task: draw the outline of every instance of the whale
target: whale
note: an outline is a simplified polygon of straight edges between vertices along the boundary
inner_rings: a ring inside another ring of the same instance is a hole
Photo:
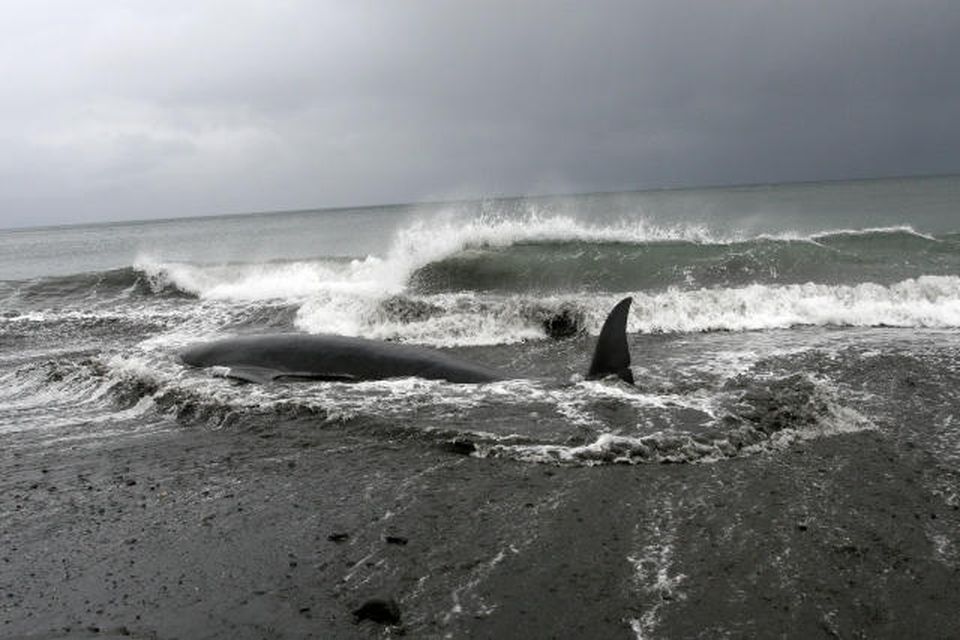
[[[487,366],[462,359],[437,349],[340,335],[270,334],[227,338],[189,346],[179,354],[181,362],[188,366],[202,368],[219,367],[226,377],[246,382],[264,384],[283,379],[352,382],[411,377],[467,384],[488,383],[517,377]],[[614,376],[630,384],[634,382],[630,366],[630,355],[626,335],[626,325],[632,298],[628,297],[620,301],[609,313],[600,332],[586,377],[590,380]]]

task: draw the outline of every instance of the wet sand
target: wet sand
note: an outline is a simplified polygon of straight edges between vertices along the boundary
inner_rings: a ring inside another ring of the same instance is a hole
[[[783,451],[709,464],[561,467],[469,457],[413,441],[388,441],[298,419],[263,429],[227,428],[215,431],[184,427],[127,436],[52,444],[31,433],[11,434],[0,457],[0,636],[14,638],[366,638],[402,635],[413,638],[956,638],[960,631],[960,478],[936,465],[925,452],[869,431],[798,443]],[[395,599],[402,619],[398,626],[357,620],[353,612],[370,598]]]

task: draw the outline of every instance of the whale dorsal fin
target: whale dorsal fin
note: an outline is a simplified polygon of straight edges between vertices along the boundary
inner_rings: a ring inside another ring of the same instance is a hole
[[[628,297],[620,301],[611,311],[606,319],[599,335],[587,378],[592,379],[601,378],[611,375],[615,375],[626,382],[633,384],[634,380],[630,367],[631,360],[626,337],[626,325],[632,298]]]

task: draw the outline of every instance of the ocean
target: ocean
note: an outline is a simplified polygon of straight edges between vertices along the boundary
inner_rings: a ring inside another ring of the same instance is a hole
[[[0,430],[9,495],[37,483],[39,462],[70,452],[79,460],[121,448],[132,461],[150,457],[152,438],[201,441],[215,437],[263,443],[279,431],[323,439],[328,451],[350,450],[338,473],[368,473],[367,493],[417,485],[423,455],[483,475],[558,473],[569,483],[605,482],[613,466],[661,483],[678,474],[721,474],[776,461],[794,451],[839,451],[862,438],[923,454],[924,486],[954,510],[960,447],[960,177],[933,177],[498,199],[462,202],[171,219],[0,231]],[[378,381],[242,384],[215,371],[184,368],[176,354],[189,344],[229,336],[290,332],[342,334],[442,349],[511,374],[511,380],[469,386],[411,378]],[[453,637],[511,607],[492,576],[532,544],[529,533],[504,524],[486,559],[444,578],[425,560],[416,581],[396,582],[397,575],[358,556],[341,583],[354,595],[386,575],[404,609],[417,611],[409,628],[415,637]],[[663,492],[657,518],[625,535],[623,591],[636,605],[610,617],[612,626],[639,637],[677,637],[692,601],[675,594],[695,570],[674,568],[685,544],[675,538],[679,504]],[[598,330],[611,306],[627,295],[634,300],[627,328],[635,385],[584,378]],[[933,561],[956,568],[958,537],[925,515]],[[840,606],[815,614],[838,629],[862,628],[866,614]],[[20,633],[43,628],[23,615],[6,612]],[[787,528],[819,526],[813,516],[791,513]],[[74,628],[102,616],[77,603]],[[798,493],[787,501],[811,511],[820,497]],[[731,613],[713,620],[729,633],[744,632]],[[7,501],[7,533],[25,513]],[[549,494],[547,514],[570,505],[561,494]],[[185,510],[200,493],[199,483],[183,496]],[[20,594],[19,578],[9,576],[2,586]],[[169,616],[151,624],[154,631],[175,623]],[[940,609],[942,623],[947,630],[957,620]],[[76,567],[86,566],[80,555],[66,553]],[[59,465],[72,478],[76,461]]]

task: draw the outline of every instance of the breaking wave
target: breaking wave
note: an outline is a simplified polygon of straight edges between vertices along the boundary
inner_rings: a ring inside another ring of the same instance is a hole
[[[493,220],[444,225],[415,224],[399,232],[387,254],[354,259],[324,259],[217,265],[161,262],[144,257],[135,266],[156,291],[175,290],[206,299],[258,300],[271,299],[296,299],[344,293],[372,298],[407,291],[418,294],[462,292],[515,293],[555,293],[654,291],[668,288],[733,287],[751,284],[852,284],[863,282],[890,284],[921,275],[954,275],[960,271],[960,243],[918,233],[908,227],[826,232],[804,237],[795,235],[716,238],[700,227],[665,228],[638,223],[594,227],[565,217],[541,218],[534,215],[523,221]]]
[[[24,321],[70,300],[89,308],[88,300],[182,300],[184,317],[194,312],[199,319],[187,323],[194,335],[228,330],[298,330],[313,333],[334,333],[444,346],[507,344],[550,336],[574,335],[581,332],[596,333],[609,307],[626,294],[636,298],[628,330],[643,333],[757,330],[801,326],[958,327],[960,321],[960,243],[955,235],[938,238],[903,227],[746,237],[720,237],[699,226],[660,227],[643,221],[597,226],[570,217],[529,215],[522,219],[489,218],[421,221],[400,230],[383,256],[298,259],[215,264],[165,261],[143,255],[134,266],[97,273],[0,284],[0,299],[16,311],[5,311],[0,322]]]

